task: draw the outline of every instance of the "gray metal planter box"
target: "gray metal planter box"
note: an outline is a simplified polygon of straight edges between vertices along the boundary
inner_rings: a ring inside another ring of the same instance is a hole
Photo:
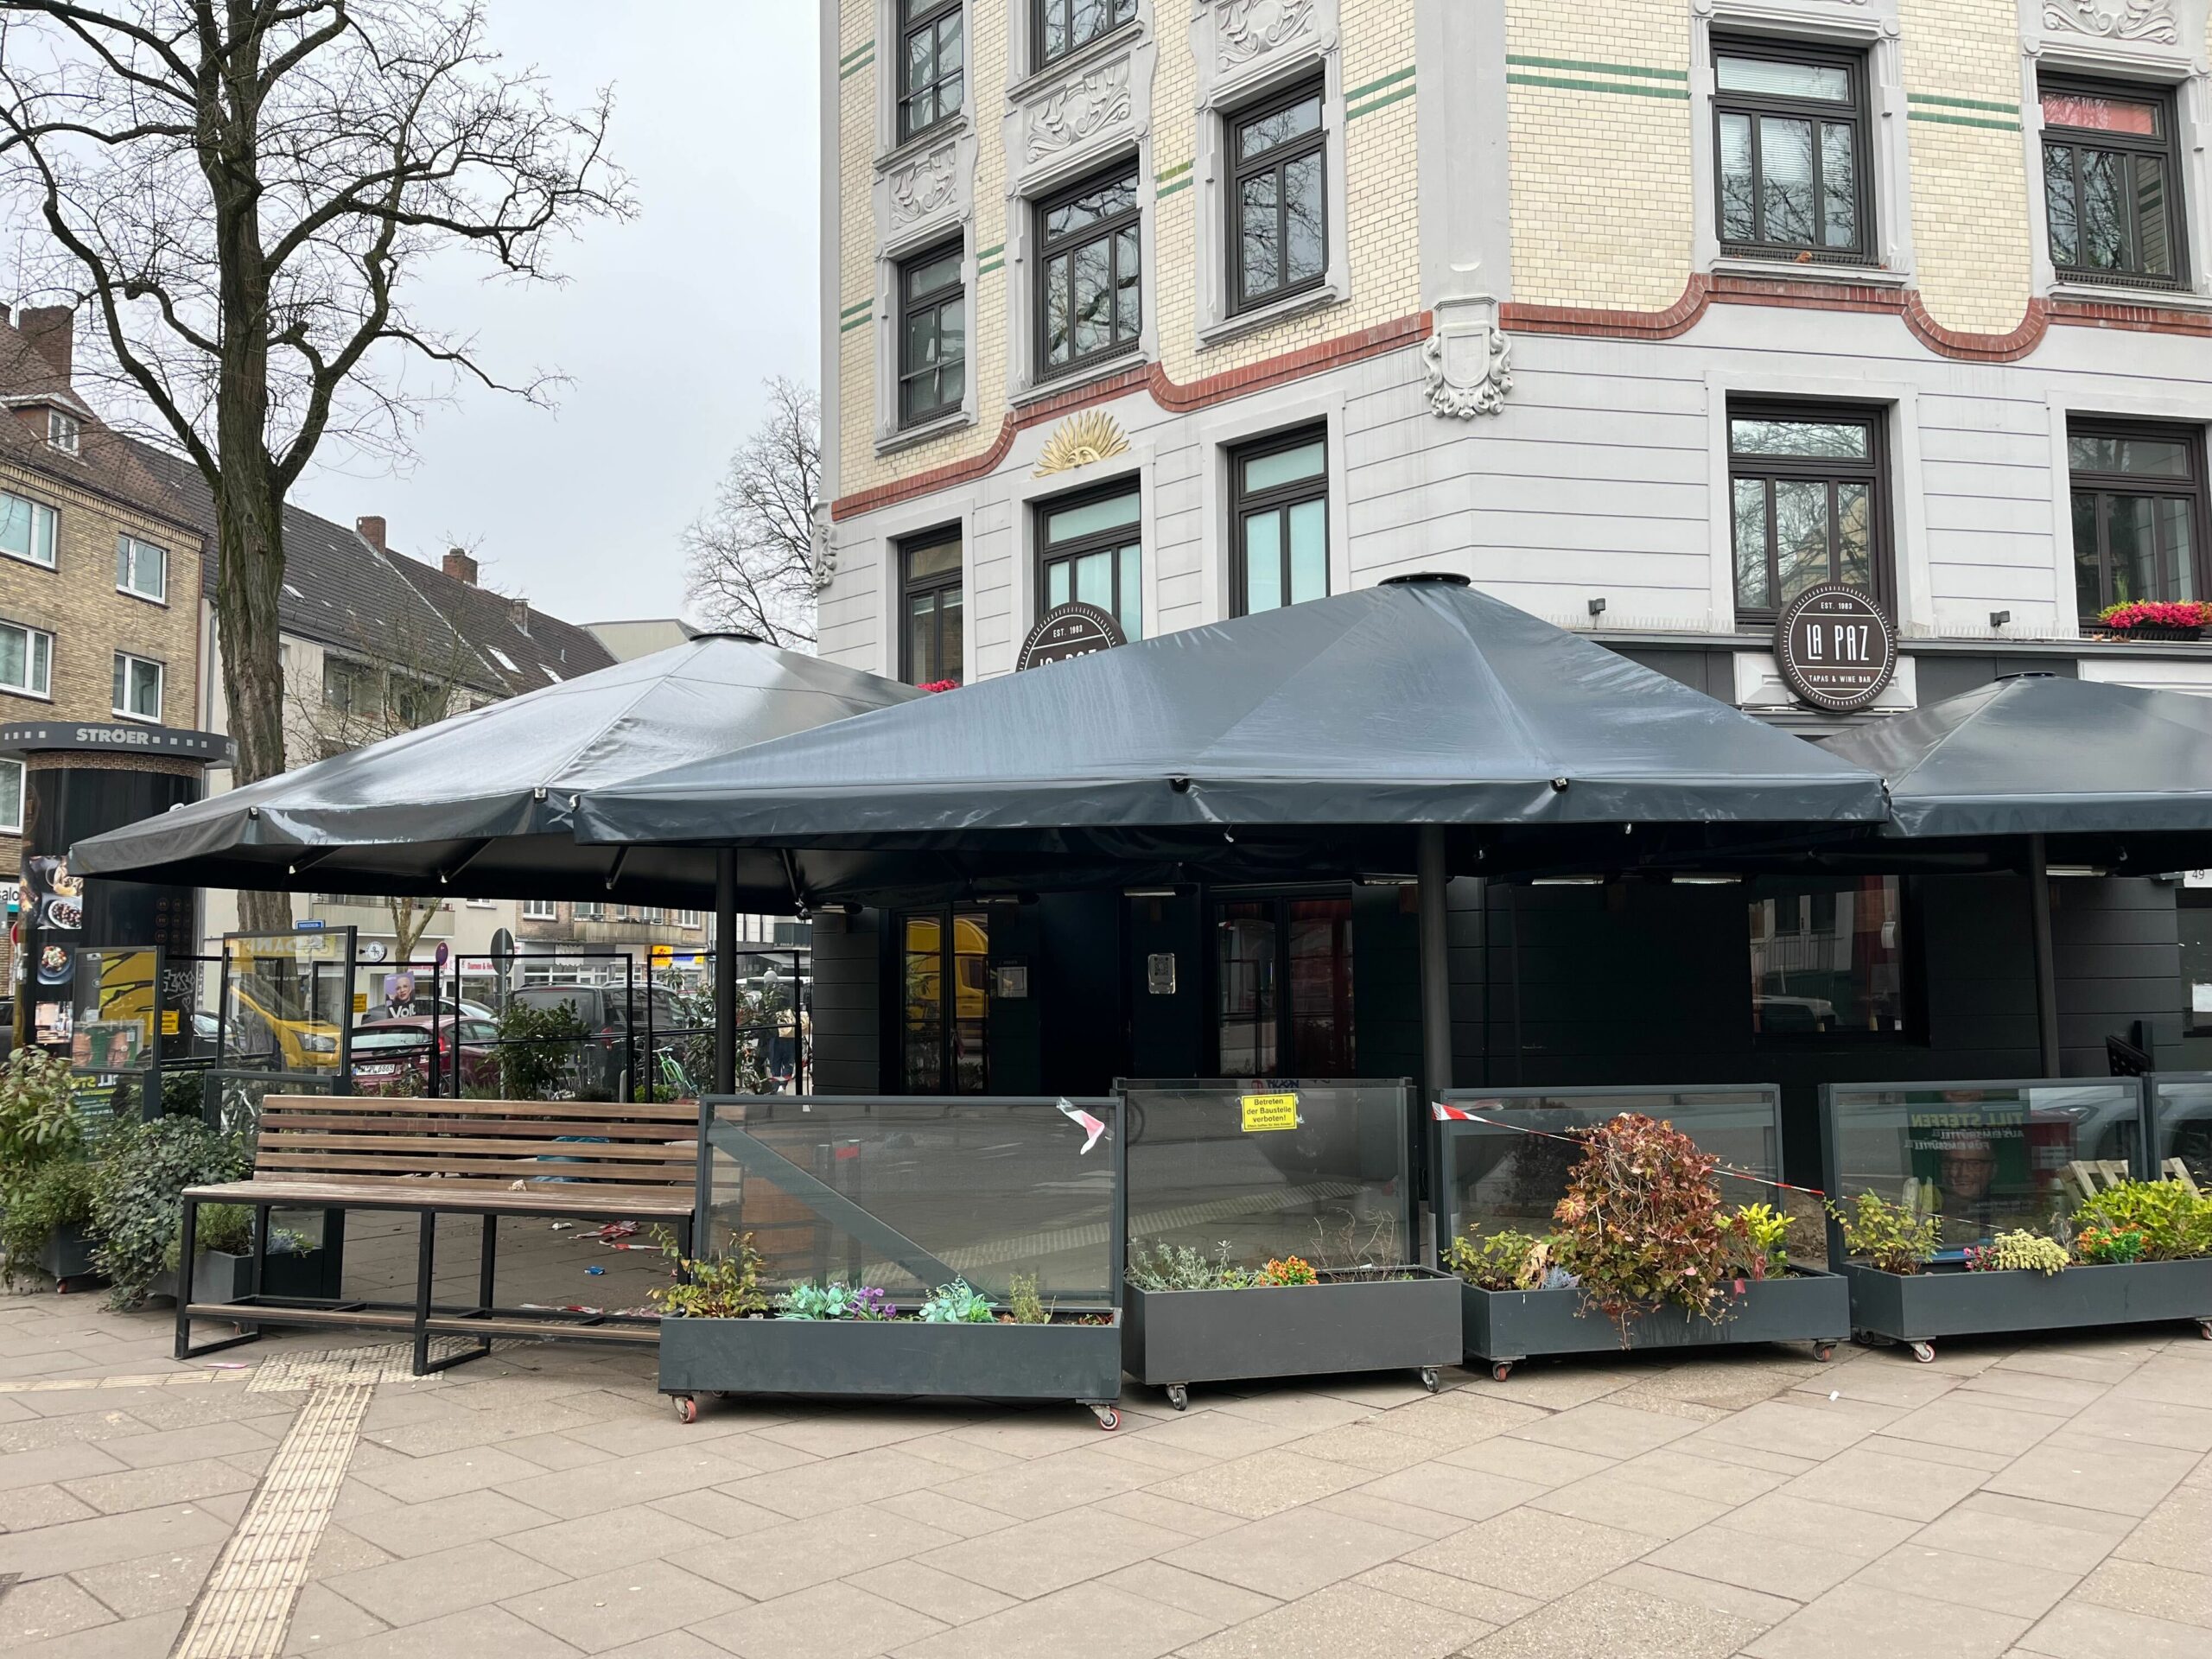
[[[1662,1309],[1628,1321],[1626,1342],[1618,1325],[1600,1313],[1586,1313],[1580,1288],[1496,1292],[1462,1284],[1465,1354],[1489,1365],[1496,1380],[1504,1381],[1514,1363],[1533,1356],[1798,1341],[1812,1342],[1817,1357],[1825,1360],[1852,1330],[1850,1293],[1845,1279],[1801,1266],[1786,1277],[1747,1281],[1743,1295],[1731,1299],[1727,1317],[1719,1324],[1680,1308]]]
[[[1455,1363],[1460,1353],[1456,1280],[1427,1268],[1406,1268],[1403,1278],[1230,1289],[1148,1291],[1128,1285],[1124,1362],[1128,1371],[1149,1385],[1165,1387],[1178,1410],[1186,1403],[1187,1383],[1395,1370],[1414,1370],[1433,1391],[1438,1368]]]
[[[2183,1261],[2069,1267],[2051,1276],[2024,1270],[1970,1272],[1948,1263],[1918,1274],[1901,1275],[1850,1262],[1842,1270],[1850,1286],[1852,1326],[1859,1333],[1910,1343],[1918,1359],[1933,1359],[1932,1338],[2193,1319],[2212,1337],[2212,1257]]]
[[[696,1395],[753,1393],[871,1397],[960,1396],[1006,1400],[1071,1401],[1090,1406],[1106,1428],[1116,1427],[1122,1363],[1122,1334],[1117,1313],[1109,1325],[935,1324],[914,1320],[873,1321],[671,1318],[660,1323],[659,1391],[677,1396],[678,1415],[690,1421]]]
[[[38,1255],[38,1265],[57,1281],[57,1287],[65,1287],[69,1281],[93,1276],[97,1271],[92,1260],[92,1238],[84,1224],[64,1224],[50,1232]]]
[[[319,1249],[276,1252],[265,1257],[264,1295],[275,1297],[308,1299],[336,1294],[335,1288],[324,1288],[324,1251]],[[240,1301],[251,1294],[251,1255],[202,1250],[196,1255],[193,1300],[202,1304]],[[175,1297],[176,1276],[171,1269],[156,1277],[149,1294]]]

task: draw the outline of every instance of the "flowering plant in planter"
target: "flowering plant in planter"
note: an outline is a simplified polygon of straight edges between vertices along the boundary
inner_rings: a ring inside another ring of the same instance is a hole
[[[1717,1321],[1730,1270],[1729,1251],[1714,1179],[1715,1160],[1670,1125],[1642,1115],[1624,1113],[1582,1135],[1584,1150],[1554,1215],[1560,1228],[1553,1249],[1558,1265],[1580,1281],[1586,1305],[1601,1311],[1626,1333],[1630,1320],[1669,1305]]]
[[[2101,625],[2112,632],[2170,637],[2196,637],[2212,619],[2212,607],[2195,601],[2128,601],[2107,607],[2098,615]]]

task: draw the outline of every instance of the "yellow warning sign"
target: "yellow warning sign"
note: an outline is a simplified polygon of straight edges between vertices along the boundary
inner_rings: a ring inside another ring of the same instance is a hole
[[[366,992],[354,992],[352,998],[353,1012],[357,1015],[367,1011],[368,999]]]
[[[179,1010],[170,1009],[163,1011],[161,1020],[162,1034],[165,1036],[175,1036],[179,1034],[181,1030],[181,1015]]]
[[[1299,1125],[1298,1096],[1294,1093],[1249,1094],[1241,1097],[1243,1130],[1247,1133],[1295,1129]]]

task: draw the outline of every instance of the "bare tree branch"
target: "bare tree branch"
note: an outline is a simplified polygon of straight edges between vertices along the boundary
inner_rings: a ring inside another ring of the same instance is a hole
[[[816,643],[816,601],[822,585],[813,558],[811,511],[818,492],[821,469],[819,403],[813,391],[780,377],[765,382],[768,407],[760,423],[734,452],[712,506],[684,532],[689,596],[702,619],[716,626],[753,633],[771,643],[808,650]]]

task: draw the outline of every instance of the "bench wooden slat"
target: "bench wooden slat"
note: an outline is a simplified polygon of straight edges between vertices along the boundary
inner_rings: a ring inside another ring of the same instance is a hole
[[[585,1324],[578,1315],[563,1321],[557,1313],[549,1313],[544,1319],[488,1317],[480,1318],[433,1314],[427,1320],[427,1328],[434,1334],[537,1339],[556,1337],[654,1344],[659,1341],[658,1325]]]
[[[612,1119],[533,1122],[516,1119],[462,1120],[437,1116],[365,1118],[357,1115],[322,1113],[264,1118],[262,1135],[291,1135],[335,1130],[352,1133],[494,1135],[529,1139],[594,1137],[665,1142],[696,1131],[696,1114],[680,1122],[631,1122]]]
[[[442,1116],[509,1116],[538,1120],[585,1117],[692,1124],[697,1122],[697,1107],[683,1103],[547,1102],[509,1101],[474,1098],[452,1099],[406,1096],[270,1096],[264,1098],[263,1117],[301,1111],[365,1115],[423,1113]]]
[[[435,1179],[412,1181],[302,1176],[257,1179],[189,1189],[186,1195],[200,1202],[270,1205],[276,1208],[364,1207],[470,1212],[569,1214],[595,1217],[644,1216],[687,1217],[692,1214],[692,1194],[673,1187],[624,1187],[563,1184],[535,1185],[519,1190],[494,1184]]]
[[[365,1328],[410,1330],[415,1324],[412,1313],[356,1309],[303,1307],[264,1308],[250,1305],[194,1302],[188,1308],[190,1317],[228,1320],[239,1323],[255,1323],[257,1315],[269,1323],[356,1326]]]
[[[613,1181],[632,1185],[692,1187],[696,1177],[690,1167],[624,1165],[553,1158],[515,1158],[435,1159],[416,1154],[287,1154],[264,1153],[256,1165],[257,1174],[291,1173],[373,1176],[418,1173],[496,1180]]]
[[[643,1143],[551,1141],[543,1141],[454,1136],[327,1133],[273,1135],[264,1132],[262,1158],[265,1162],[273,1153],[305,1157],[321,1153],[369,1153],[380,1155],[428,1154],[448,1157],[484,1153],[506,1158],[538,1157],[563,1161],[587,1160],[650,1164],[696,1164],[696,1143],[663,1141]]]

